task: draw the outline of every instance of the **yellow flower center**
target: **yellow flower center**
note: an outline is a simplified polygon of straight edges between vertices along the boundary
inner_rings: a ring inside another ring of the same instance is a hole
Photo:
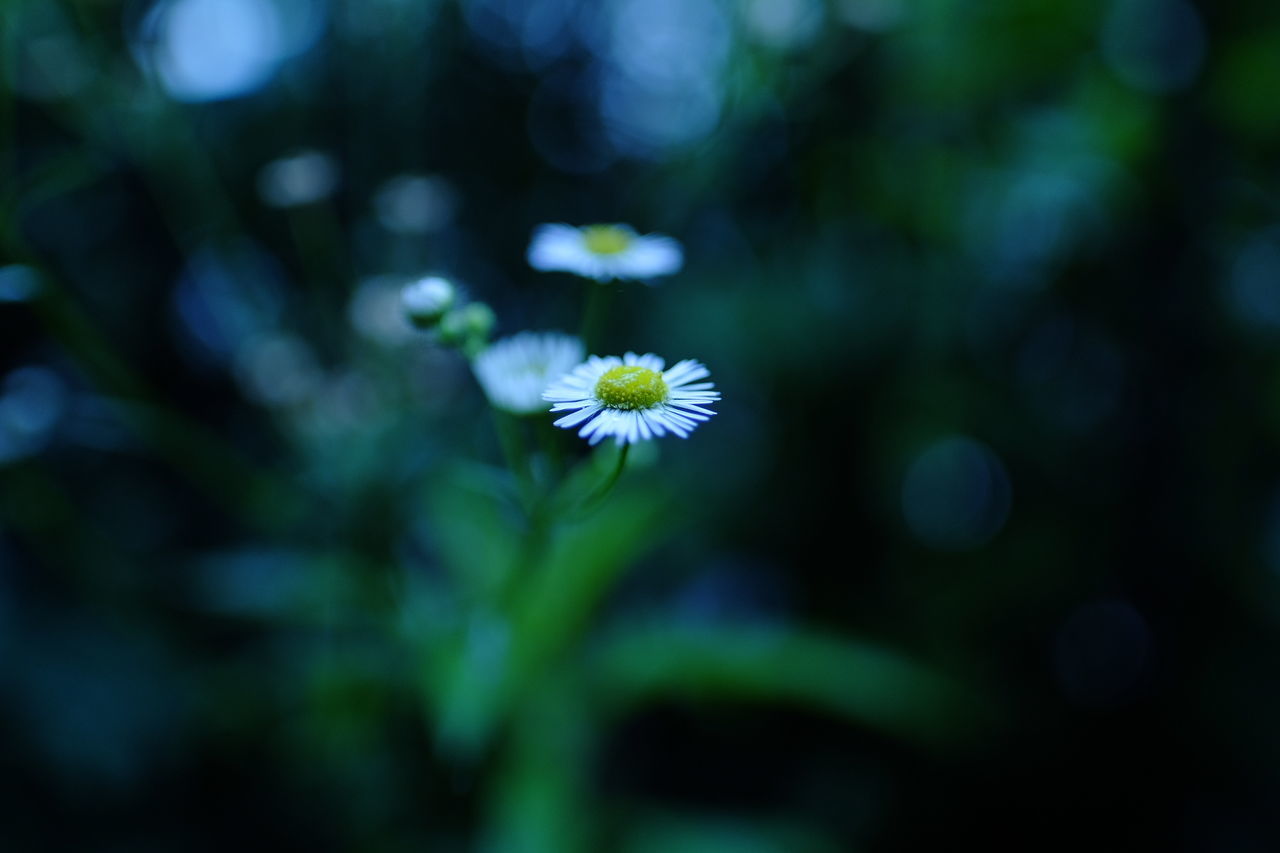
[[[617,366],[604,373],[597,382],[595,389],[595,396],[608,407],[620,409],[644,409],[657,405],[666,399],[668,391],[667,386],[660,373],[642,366]]]
[[[591,225],[583,228],[582,232],[587,250],[594,254],[601,255],[611,255],[623,252],[631,245],[633,237],[627,230],[613,225]]]

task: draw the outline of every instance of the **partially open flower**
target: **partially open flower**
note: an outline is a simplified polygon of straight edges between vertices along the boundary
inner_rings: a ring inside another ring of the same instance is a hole
[[[572,413],[555,421],[555,425],[567,429],[582,425],[579,435],[594,445],[611,434],[619,445],[659,437],[669,432],[684,438],[702,421],[716,413],[704,406],[721,399],[712,382],[698,382],[710,375],[706,367],[695,360],[685,359],[664,371],[664,360],[653,354],[638,355],[629,351],[622,358],[592,356],[549,387],[542,397],[554,404],[549,411]]]
[[[576,227],[564,224],[547,224],[536,228],[527,253],[527,259],[531,266],[541,271],[564,271],[600,281],[615,279],[639,279],[673,274],[682,267],[683,255],[680,245],[673,238],[658,234],[641,235],[629,226],[622,224],[601,224]]]
[[[528,414],[546,410],[541,396],[551,381],[561,377],[581,361],[585,353],[581,339],[557,332],[523,332],[497,341],[476,355],[473,364],[473,370],[483,390],[494,407],[516,414]]]

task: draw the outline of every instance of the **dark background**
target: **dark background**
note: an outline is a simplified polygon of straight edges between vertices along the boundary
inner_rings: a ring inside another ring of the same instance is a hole
[[[1270,3],[833,0],[426,0],[10,1],[0,7],[0,725],[0,840],[7,849],[616,850],[634,851],[913,850],[971,841],[987,849],[1269,850],[1278,845],[1280,430],[1280,16]],[[682,241],[686,269],[660,283],[612,285],[608,347],[704,360],[723,394],[718,416],[687,440],[648,447],[598,520],[575,534],[525,611],[493,598],[486,577],[524,524],[503,496],[497,438],[463,358],[398,321],[397,288],[413,275],[446,274],[496,309],[500,336],[526,328],[575,328],[588,282],[528,269],[523,250],[538,223],[626,222]]]

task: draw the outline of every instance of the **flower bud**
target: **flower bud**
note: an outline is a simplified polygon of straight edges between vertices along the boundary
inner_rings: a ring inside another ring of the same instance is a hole
[[[483,348],[496,322],[495,314],[487,304],[480,302],[472,302],[447,312],[438,325],[437,332],[441,343],[462,349],[471,356]]]
[[[401,303],[406,316],[418,328],[429,328],[439,323],[456,301],[456,290],[453,284],[444,278],[431,276],[422,278],[412,282],[404,287],[401,293]]]

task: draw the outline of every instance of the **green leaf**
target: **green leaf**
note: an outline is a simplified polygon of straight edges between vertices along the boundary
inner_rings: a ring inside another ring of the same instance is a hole
[[[959,684],[895,652],[864,643],[806,631],[755,627],[731,628],[700,628],[653,626],[623,632],[603,647],[596,662],[602,695],[618,710],[656,696],[679,696],[719,701],[759,701],[792,703],[820,710],[908,740],[937,744],[972,738],[990,722],[990,708]]]

